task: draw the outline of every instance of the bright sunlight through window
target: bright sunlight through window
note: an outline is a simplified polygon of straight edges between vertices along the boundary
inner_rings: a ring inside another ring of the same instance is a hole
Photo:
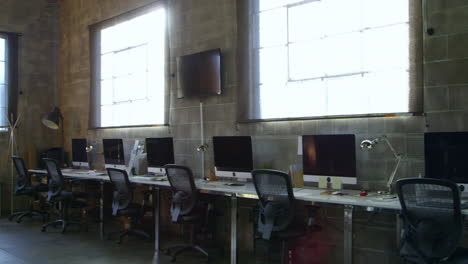
[[[164,124],[165,96],[165,11],[162,7],[132,19],[101,30],[101,71],[100,81],[101,93],[100,109],[101,113],[101,127],[131,126],[159,124]]]
[[[8,126],[7,122],[8,104],[7,71],[7,62],[6,39],[0,37],[0,131],[4,131],[6,126]]]
[[[408,0],[325,0],[318,1],[301,0],[259,0],[258,25],[258,49],[259,71],[258,86],[260,91],[261,119],[280,118],[372,114],[408,112],[409,95],[409,5]]]

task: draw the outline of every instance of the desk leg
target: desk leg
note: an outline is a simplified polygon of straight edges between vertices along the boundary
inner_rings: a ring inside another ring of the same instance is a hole
[[[352,261],[353,239],[353,231],[352,227],[353,221],[353,206],[351,205],[345,205],[344,210],[344,259],[343,263],[346,264],[352,264],[353,260]]]
[[[160,189],[157,187],[153,187],[153,193],[152,197],[153,207],[154,229],[154,240],[155,238],[154,245],[154,251],[155,249],[153,260],[153,264],[158,264],[159,262],[159,256],[160,250],[159,246],[160,224],[159,225],[160,219],[160,204],[159,206],[160,200]]]
[[[401,234],[402,227],[401,218],[401,214],[397,213],[396,216],[396,245],[398,250],[400,249],[401,245]]]
[[[231,246],[230,263],[233,264],[237,264],[237,225],[238,205],[238,198],[233,194],[231,197]]]
[[[104,231],[104,183],[105,185],[104,181],[100,181],[100,203],[99,222],[99,227],[100,239],[103,240],[104,240],[105,236]]]

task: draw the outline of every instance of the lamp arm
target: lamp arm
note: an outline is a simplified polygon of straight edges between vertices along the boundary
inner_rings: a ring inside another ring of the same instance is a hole
[[[389,191],[391,194],[391,187],[394,180],[396,174],[400,165],[402,158],[400,154],[398,157],[397,155],[397,161],[391,174],[388,180],[387,185]]]
[[[401,158],[401,154],[398,154],[391,143],[390,142],[386,136],[383,136],[382,138],[386,143],[392,152],[395,158],[397,159]]]
[[[396,160],[397,161],[389,178],[388,177],[387,187],[390,194],[392,191],[391,187],[397,172],[400,165],[402,159],[402,155],[401,153],[397,153],[395,149],[388,139],[387,136],[382,136],[381,139],[383,139],[386,143],[389,148],[392,152]]]

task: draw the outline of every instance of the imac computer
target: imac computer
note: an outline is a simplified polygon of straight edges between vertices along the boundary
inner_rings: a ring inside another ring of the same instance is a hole
[[[303,157],[303,162],[304,182],[319,182],[324,179],[328,182],[333,182],[337,181],[344,184],[356,184],[356,169],[355,136],[351,134],[340,134],[336,135],[305,135],[302,137]]]
[[[167,137],[165,138],[146,138],[145,143],[146,141],[146,147],[148,166],[148,172],[158,174],[165,174],[165,170],[164,170],[163,166],[167,164],[175,164],[174,158],[173,137]]]
[[[76,138],[72,139],[72,166],[81,167],[89,167],[88,159],[86,150],[87,144],[87,140],[82,138]]]
[[[217,177],[234,177],[244,179],[251,178],[251,172],[253,169],[253,165],[252,144],[250,136],[217,136],[213,138],[214,157],[215,165],[215,173]]]
[[[468,187],[468,132],[432,132],[424,134],[425,171],[425,177],[430,178],[446,179],[454,182],[466,188]]]
[[[126,169],[125,164],[124,152],[123,145],[123,140],[121,139],[103,139],[103,146],[105,163],[105,167],[108,168],[115,168],[124,170]]]

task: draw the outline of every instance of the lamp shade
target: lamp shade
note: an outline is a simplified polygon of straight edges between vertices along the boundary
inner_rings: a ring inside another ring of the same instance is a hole
[[[60,110],[58,107],[54,107],[54,109],[50,112],[46,114],[42,117],[42,123],[47,127],[53,129],[58,129],[60,125],[60,121],[61,115]]]

